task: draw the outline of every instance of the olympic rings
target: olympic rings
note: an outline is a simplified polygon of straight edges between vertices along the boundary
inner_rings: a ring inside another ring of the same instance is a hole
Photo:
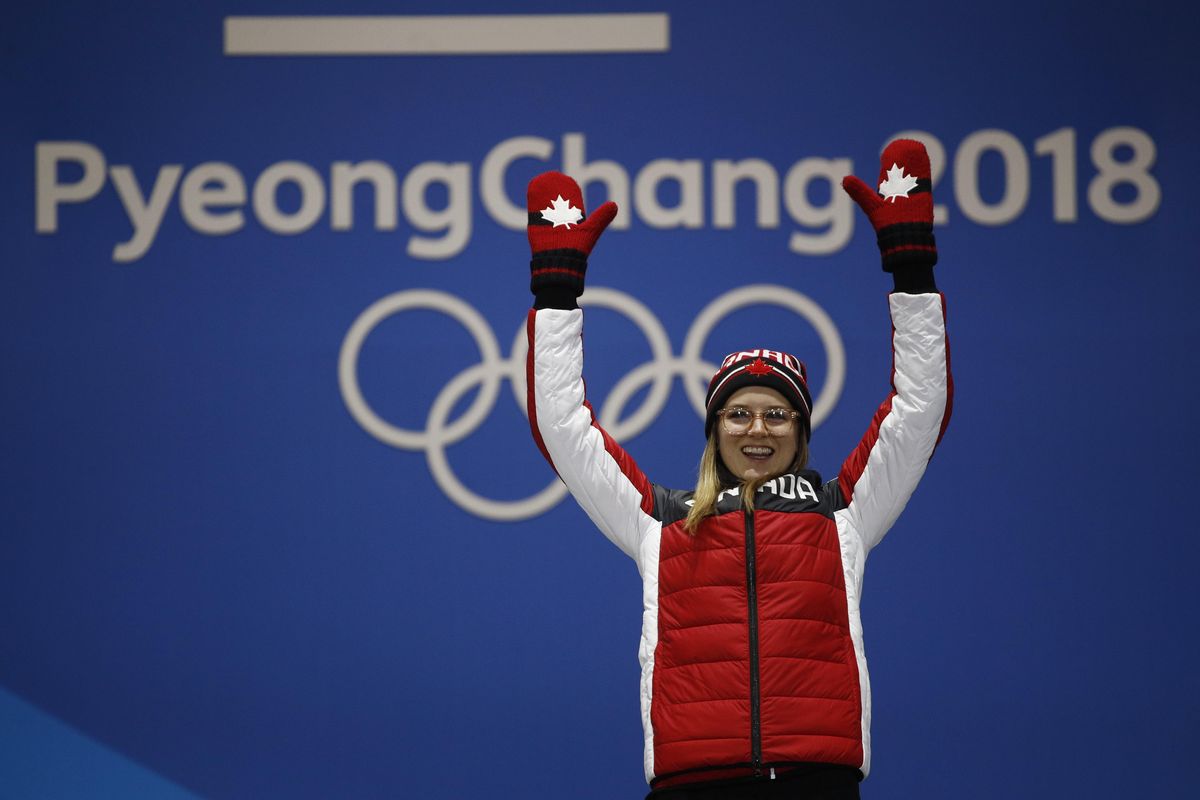
[[[502,379],[510,381],[516,403],[525,413],[525,364],[527,341],[524,323],[518,328],[508,359],[502,358],[493,331],[477,310],[456,296],[444,292],[418,289],[398,292],[381,298],[362,312],[348,330],[339,352],[338,384],[349,413],[373,438],[402,450],[425,450],[430,471],[441,490],[461,508],[484,519],[512,521],[536,517],[558,504],[566,493],[566,486],[557,479],[536,494],[519,501],[501,501],[483,497],[464,486],[449,464],[445,449],[477,430],[494,406]],[[613,289],[591,286],[580,299],[580,306],[606,308],[626,316],[638,327],[650,346],[652,359],[635,367],[619,380],[601,407],[598,421],[617,441],[631,438],[646,430],[664,409],[675,375],[680,377],[693,408],[702,420],[707,382],[718,366],[702,360],[701,352],[714,327],[729,314],[746,306],[775,304],[803,317],[816,330],[825,351],[827,375],[812,409],[813,430],[830,415],[843,389],[846,370],[845,350],[839,333],[830,316],[810,298],[791,288],[758,283],[732,290],[711,301],[697,316],[686,334],[682,355],[673,357],[669,337],[657,317],[635,297]],[[358,360],[364,342],[377,325],[392,315],[415,309],[432,309],[454,318],[472,335],[479,350],[480,362],[463,370],[442,388],[430,408],[424,431],[407,430],[380,418],[363,397],[358,380]],[[479,386],[478,395],[458,419],[448,423],[450,413],[462,396]],[[641,406],[626,419],[621,417],[629,400],[646,385],[650,388]]]

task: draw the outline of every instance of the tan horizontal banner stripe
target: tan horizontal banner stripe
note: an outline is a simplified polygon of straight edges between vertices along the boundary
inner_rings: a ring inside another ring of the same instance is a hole
[[[669,15],[662,13],[616,13],[600,14],[444,16],[234,16],[225,18],[224,53],[230,56],[299,55],[452,55],[663,52],[669,50]]]

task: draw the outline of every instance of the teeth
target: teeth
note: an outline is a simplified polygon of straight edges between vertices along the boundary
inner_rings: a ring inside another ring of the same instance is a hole
[[[773,448],[767,447],[753,447],[750,446],[742,448],[742,452],[747,455],[756,456],[766,456],[774,453]]]

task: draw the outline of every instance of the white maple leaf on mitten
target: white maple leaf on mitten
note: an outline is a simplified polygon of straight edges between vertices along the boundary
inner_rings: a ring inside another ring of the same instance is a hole
[[[879,191],[885,200],[890,200],[894,203],[896,196],[908,198],[908,192],[917,186],[917,177],[910,175],[904,175],[904,168],[893,162],[892,166],[886,173],[887,177],[879,186]]]
[[[573,207],[568,200],[564,199],[560,194],[549,206],[540,212],[543,219],[553,223],[553,228],[564,224],[569,230],[570,224],[579,222],[582,218],[582,213],[581,209]]]

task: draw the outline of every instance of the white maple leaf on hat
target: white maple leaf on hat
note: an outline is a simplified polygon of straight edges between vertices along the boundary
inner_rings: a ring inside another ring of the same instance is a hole
[[[885,199],[894,202],[897,196],[907,198],[909,191],[917,186],[917,177],[910,175],[904,175],[904,168],[893,162],[892,166],[886,173],[887,177],[879,186],[879,192]]]
[[[550,206],[540,211],[542,218],[553,223],[553,228],[564,224],[569,230],[570,224],[579,222],[582,218],[582,210],[572,206],[569,201],[564,199],[560,194]]]

